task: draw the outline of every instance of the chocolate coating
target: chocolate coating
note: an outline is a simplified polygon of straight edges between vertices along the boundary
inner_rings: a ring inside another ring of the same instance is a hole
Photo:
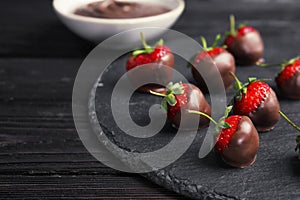
[[[235,167],[242,168],[252,165],[255,161],[256,160],[256,156],[259,146],[259,138],[258,133],[249,117],[245,116],[242,116],[237,129],[235,133],[233,135],[227,147],[222,151],[221,155],[225,163],[226,163],[231,166]]]
[[[264,49],[264,47],[262,39],[258,31],[254,31],[248,33],[241,37],[236,37],[232,44],[228,46],[227,50],[233,54],[235,58],[238,65],[252,65],[256,63],[262,56]]]
[[[183,113],[179,110],[171,121],[172,125],[176,128],[180,127],[184,130],[194,130],[198,128],[203,128],[208,126],[210,121],[205,117],[196,114],[192,114],[187,111],[190,110],[194,110],[198,111],[211,115],[211,109],[204,96],[200,89],[192,84],[188,84],[188,93],[187,91],[188,102],[184,108],[183,106]],[[192,123],[200,119],[198,127],[193,127]]]
[[[278,87],[282,95],[286,97],[291,99],[295,99],[300,100],[300,70],[296,71],[292,78],[288,79],[288,80],[281,83],[282,84],[277,84]]]
[[[264,132],[272,130],[277,122],[279,121],[280,117],[279,110],[280,112],[280,106],[276,95],[274,91],[270,88],[270,92],[266,99],[260,105],[256,110],[252,112],[248,115],[259,132]]]
[[[101,18],[116,19],[120,19],[135,18],[152,16],[162,14],[171,10],[167,8],[159,5],[148,4],[144,3],[127,2],[117,1],[108,2],[102,1],[98,1],[100,2],[96,2],[90,3],[84,6],[77,9],[74,13],[75,14],[88,17]]]
[[[135,70],[132,74],[128,75],[128,77],[133,86],[138,85],[138,83],[142,80],[144,80],[146,76],[151,77],[158,81],[163,83],[166,85],[170,82],[171,82],[172,78],[173,70],[169,70],[164,67],[160,67],[163,65],[163,66],[167,66],[173,69],[174,65],[174,55],[171,53],[169,53],[164,56],[156,63],[152,64],[148,64],[148,66]],[[156,92],[163,93],[165,90],[165,86],[160,85],[156,84],[148,84],[138,88],[139,93],[140,92],[147,93],[151,90]]]
[[[231,72],[235,73],[235,62],[234,58],[231,53],[225,50],[225,51],[217,55],[211,57],[211,58],[217,67],[219,71],[224,84],[225,89],[229,89],[232,85],[233,80],[234,80],[233,76],[231,76],[229,72],[231,71]],[[201,65],[201,62],[197,64],[194,63],[192,67],[192,71],[193,77],[198,84],[200,90],[204,92],[208,92],[208,89],[206,84],[203,78],[200,74],[197,69],[201,68],[202,67],[206,65]],[[215,79],[214,78],[214,74],[209,71],[212,71],[208,68],[209,69],[206,69],[211,77],[207,77],[211,80]]]

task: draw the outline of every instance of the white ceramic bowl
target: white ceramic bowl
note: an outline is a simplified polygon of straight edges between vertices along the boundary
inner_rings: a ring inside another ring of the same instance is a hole
[[[77,8],[92,2],[96,2],[98,0],[53,0],[53,6],[58,16],[61,20],[68,28],[81,37],[94,42],[98,42],[102,41],[108,37],[114,35],[123,31],[137,28],[154,27],[167,28],[171,27],[182,13],[184,9],[185,5],[184,0],[128,0],[131,2],[142,2],[165,6],[165,7],[170,9],[171,11],[158,15],[154,16],[137,18],[129,19],[109,19],[88,17],[80,16],[73,13]],[[153,38],[158,36],[164,32],[162,31],[160,32],[153,32],[147,33],[147,38]]]

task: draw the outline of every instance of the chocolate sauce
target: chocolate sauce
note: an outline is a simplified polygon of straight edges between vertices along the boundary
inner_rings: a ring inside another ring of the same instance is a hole
[[[136,18],[153,16],[165,13],[170,11],[171,10],[163,6],[146,3],[127,2],[117,1],[100,1],[96,2],[90,3],[86,5],[75,10],[75,14],[88,17],[100,18],[115,19],[119,19]]]

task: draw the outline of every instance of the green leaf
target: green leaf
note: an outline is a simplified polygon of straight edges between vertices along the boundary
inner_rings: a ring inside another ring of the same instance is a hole
[[[257,79],[258,78],[253,77],[249,77],[248,80],[249,83],[255,82]]]
[[[171,88],[173,94],[178,94],[176,95],[180,94],[183,94],[184,90],[184,89],[181,82],[177,83],[175,83]]]
[[[160,46],[162,46],[164,43],[163,39],[161,39],[156,43],[155,47]]]
[[[171,106],[175,106],[177,102],[175,96],[171,93],[172,94],[168,94],[165,98],[169,105]]]
[[[217,46],[221,39],[221,35],[219,34],[217,34],[215,40],[212,45],[213,48]]]
[[[200,38],[202,43],[202,47],[206,52],[207,48],[207,44],[206,39],[202,36]]]
[[[243,87],[242,90],[242,94],[246,94],[247,92],[247,87]]]
[[[229,114],[233,107],[234,106],[228,106],[225,111],[225,115],[224,116],[225,118],[228,117]]]
[[[239,28],[241,28],[247,26],[247,22],[243,22],[239,24]]]
[[[167,102],[165,98],[162,100],[161,106],[164,111],[167,112]]]
[[[221,121],[219,126],[224,129],[231,128],[230,124],[226,122],[222,121],[222,123]]]
[[[144,49],[140,49],[142,50],[137,50],[133,51],[132,55],[135,56],[142,54],[144,54],[148,52]]]
[[[173,82],[169,82],[166,87],[166,93],[169,94],[173,91],[172,90]]]
[[[241,101],[242,97],[242,93],[240,92],[235,96],[235,100],[240,101]]]
[[[174,88],[173,90],[173,94],[178,95],[185,93],[184,92],[184,91],[183,87],[177,87],[179,88]]]
[[[300,135],[296,137],[296,141],[299,145],[300,144]]]

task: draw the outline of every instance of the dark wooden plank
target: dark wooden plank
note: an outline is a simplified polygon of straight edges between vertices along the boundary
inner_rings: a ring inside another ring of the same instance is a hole
[[[84,58],[95,45],[78,37],[68,30],[59,20],[52,9],[51,0],[30,0],[30,3],[20,0],[10,1],[6,0],[0,2],[2,10],[0,14],[0,33],[1,37],[0,44],[0,57],[7,57],[77,57]],[[211,39],[218,33],[221,33],[228,29],[228,18],[229,14],[235,14],[238,19],[242,22],[247,21],[261,30],[263,35],[270,37],[268,40],[271,50],[274,42],[272,36],[280,34],[281,30],[286,27],[285,32],[291,33],[294,37],[299,30],[299,5],[295,0],[273,1],[264,1],[232,0],[229,5],[226,1],[218,0],[190,0],[186,2],[187,7],[183,15],[173,28],[186,34],[193,37],[197,37],[200,35],[204,35]],[[282,45],[286,45],[293,44],[291,40],[277,41]],[[271,53],[266,55],[275,56]]]
[[[35,199],[45,198],[50,199],[64,198],[69,199],[81,198],[118,199],[176,199],[181,197],[145,180],[139,176],[118,172],[104,166],[98,162],[86,151],[78,137],[72,120],[71,103],[72,84],[81,61],[95,45],[81,39],[69,31],[56,17],[51,6],[52,0],[46,0],[14,1],[4,0],[0,2],[1,11],[0,16],[0,145],[0,199],[20,198]],[[247,21],[259,29],[263,36],[267,50],[265,54],[267,60],[276,62],[300,54],[297,46],[299,39],[299,9],[300,5],[297,0],[280,0],[276,1],[266,0],[234,0],[229,2],[221,0],[188,0],[186,10],[180,20],[175,24],[174,29],[196,38],[200,35],[204,35],[211,41],[215,34],[228,29],[228,15],[234,13],[239,21]],[[291,116],[297,116],[289,109],[289,105],[284,105],[283,109],[291,111]],[[288,130],[283,128],[279,130],[284,132]],[[289,198],[298,199],[297,195]]]
[[[99,162],[88,153],[82,144],[77,134],[72,117],[71,102],[72,87],[77,70],[82,59],[0,59],[0,75],[1,79],[0,90],[0,165],[0,199],[14,199],[18,198],[35,199],[45,198],[50,199],[64,198],[69,199],[143,199],[180,199],[178,195],[154,184],[137,175],[124,173],[108,168]]]

